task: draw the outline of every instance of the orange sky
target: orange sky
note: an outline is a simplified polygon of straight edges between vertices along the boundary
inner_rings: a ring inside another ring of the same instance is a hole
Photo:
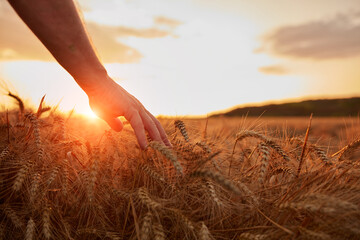
[[[158,0],[154,1],[138,0],[119,1],[115,0],[83,0],[78,2],[89,33],[97,50],[109,73],[126,89],[140,100],[153,114],[176,115],[196,115],[229,108],[235,105],[268,101],[276,101],[314,97],[360,96],[360,5],[358,0],[339,1],[335,0],[274,1],[262,0],[245,1],[239,0],[181,0]],[[89,111],[86,96],[66,72],[56,62],[5,1],[0,1],[0,78],[7,82],[9,87],[36,104],[45,93],[48,104],[54,105],[61,101],[60,109],[69,110],[73,108],[82,113]],[[1,96],[1,101],[5,103],[5,98]]]

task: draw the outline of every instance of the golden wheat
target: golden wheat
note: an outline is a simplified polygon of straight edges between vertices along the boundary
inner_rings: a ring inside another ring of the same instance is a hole
[[[28,221],[26,228],[25,239],[26,240],[32,240],[34,238],[35,230],[35,223],[31,217]]]
[[[332,155],[334,156],[338,153],[339,154],[338,159],[339,160],[341,160],[344,156],[348,156],[352,154],[355,150],[356,149],[360,146],[360,139],[358,139],[354,141],[344,147],[336,153]]]
[[[207,227],[204,223],[205,222],[201,222],[201,227],[199,233],[199,239],[202,240],[210,240],[214,239]]]
[[[20,218],[17,214],[14,209],[13,209],[9,206],[5,206],[4,213],[5,211],[6,216],[10,219],[14,226],[18,228],[22,228],[24,225],[22,218],[21,220]]]
[[[175,120],[174,124],[176,128],[177,127],[180,131],[180,132],[184,138],[185,140],[185,141],[189,142],[189,137],[187,132],[185,126],[184,122],[180,120]]]
[[[268,166],[269,156],[270,155],[269,150],[266,144],[262,143],[260,143],[259,146],[259,151],[260,151],[262,155],[261,160],[260,172],[258,182],[262,185],[264,184],[264,180],[267,170]]]
[[[159,222],[155,222],[152,227],[153,229],[154,236],[154,240],[165,240],[166,238],[162,224]]]
[[[148,207],[154,209],[160,208],[161,206],[161,204],[155,201],[150,197],[148,192],[146,188],[142,187],[137,190],[138,196],[142,203]]]
[[[240,234],[239,239],[244,240],[259,240],[268,239],[269,237],[268,235],[260,234],[245,233],[241,233],[243,234]]]
[[[43,211],[43,216],[42,220],[43,226],[42,231],[43,229],[43,234],[46,239],[50,239],[51,237],[51,228],[50,223],[51,225],[50,218],[50,210],[48,206],[45,206],[44,210]]]
[[[170,137],[173,148],[168,148],[160,143],[151,142],[149,149],[143,151],[136,147],[136,139],[131,128],[127,127],[120,133],[110,132],[103,126],[75,117],[66,119],[66,141],[60,139],[62,128],[55,110],[48,114],[38,114],[27,109],[29,113],[21,117],[18,110],[0,113],[0,159],[0,199],[1,203],[0,220],[0,239],[80,239],[142,239],[254,239],[356,239],[360,238],[359,199],[360,165],[355,157],[350,158],[356,147],[356,142],[352,143],[353,150],[341,149],[336,156],[342,153],[341,162],[333,161],[318,143],[331,141],[313,137],[307,143],[302,171],[298,178],[293,177],[298,166],[302,142],[289,139],[289,134],[272,134],[273,129],[264,129],[262,134],[256,131],[244,130],[233,136],[238,131],[227,123],[238,121],[226,119],[219,121],[212,118],[206,127],[206,139],[201,137],[202,130],[193,128],[186,132],[189,142],[182,138],[176,138],[172,120],[162,119],[162,123]],[[253,141],[244,141],[238,146],[239,152],[234,152],[235,143],[243,140],[251,136]],[[332,139],[327,152],[336,152],[336,141]],[[183,176],[179,177],[172,168],[179,172],[179,165]],[[333,163],[324,165],[326,157]],[[304,139],[300,135],[290,137]],[[11,126],[8,136],[7,126]],[[225,127],[219,129],[220,123]],[[184,127],[187,120],[183,120]]]
[[[150,239],[150,235],[152,231],[152,220],[153,216],[152,216],[151,212],[147,212],[143,218],[142,221],[142,225],[140,231],[140,239],[142,240],[146,240]]]
[[[149,145],[150,147],[160,152],[161,153],[168,159],[172,162],[176,171],[182,175],[183,175],[183,170],[181,165],[177,159],[176,155],[167,147],[163,144],[159,142],[155,141],[153,141],[149,143]]]

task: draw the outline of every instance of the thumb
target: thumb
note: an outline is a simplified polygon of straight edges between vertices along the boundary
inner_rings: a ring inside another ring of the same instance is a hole
[[[117,118],[104,118],[104,119],[113,130],[119,132],[123,129],[123,124],[121,120]]]

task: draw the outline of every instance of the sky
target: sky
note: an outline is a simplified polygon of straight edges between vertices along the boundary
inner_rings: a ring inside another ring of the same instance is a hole
[[[212,112],[226,110],[238,105],[257,105],[268,102],[298,101],[304,99],[346,97],[360,96],[360,0],[307,0],[299,1],[277,0],[272,1],[264,0],[152,0],[80,0],[76,3],[98,55],[112,78],[143,103],[146,108],[155,115],[205,115]],[[79,113],[89,114],[90,110],[86,96],[71,77],[54,59],[51,55],[20,19],[6,1],[0,1],[0,80],[7,85],[7,89],[16,92],[30,103],[37,105],[44,94],[46,103],[53,106],[60,103],[59,110],[68,111],[74,108]],[[6,96],[0,96],[0,101],[6,104]]]

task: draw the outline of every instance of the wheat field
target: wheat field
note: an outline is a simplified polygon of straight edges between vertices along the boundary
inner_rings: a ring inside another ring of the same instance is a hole
[[[323,126],[332,120],[317,121],[315,116],[311,126],[309,118],[304,118],[300,123],[291,120],[286,126],[272,125],[272,120],[261,120],[240,118],[232,119],[160,119],[174,147],[170,149],[157,142],[151,142],[145,151],[139,149],[131,126],[125,125],[124,130],[118,133],[111,130],[101,122],[67,114],[40,105],[37,110],[29,109],[18,100],[21,108],[1,113],[0,166],[0,219],[0,239],[11,239],[180,239],[360,239],[360,173],[358,152],[360,127],[358,119],[340,129],[341,119],[329,129]]]

